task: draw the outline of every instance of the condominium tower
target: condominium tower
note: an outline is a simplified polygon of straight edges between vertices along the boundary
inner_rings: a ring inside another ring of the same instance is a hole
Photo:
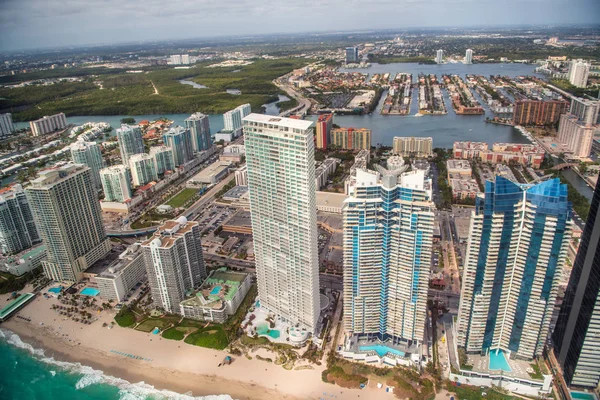
[[[88,166],[91,170],[94,186],[100,191],[101,183],[99,171],[104,167],[104,163],[99,145],[94,142],[77,141],[77,142],[71,145],[70,148],[72,160],[75,164],[82,164]]]
[[[154,158],[148,154],[136,154],[131,156],[129,162],[129,166],[133,183],[133,186],[141,186],[146,184],[152,181],[157,181],[158,177],[155,165]]]
[[[9,113],[2,113],[4,114],[0,114],[0,137],[4,137],[9,135],[11,134],[15,131],[15,127],[12,120],[12,115]]]
[[[142,137],[142,132],[139,126],[132,126],[124,124],[116,131],[122,162],[123,164],[128,165],[130,156],[137,154],[144,153],[145,151],[144,145]]]
[[[181,217],[176,220],[167,221],[159,227],[152,237],[142,243],[148,279],[154,303],[169,313],[180,313],[179,303],[185,298],[185,293],[190,290],[199,287],[207,275],[203,257],[201,242],[201,230],[197,222],[187,221],[186,217]]]
[[[344,280],[344,325],[346,332],[353,336],[373,338],[383,341],[391,339],[394,344],[417,344],[423,341],[425,331],[426,311],[434,222],[431,182],[422,170],[401,174],[403,168],[391,171],[379,167],[379,172],[362,169],[356,170],[356,179],[343,206]]]
[[[193,114],[185,120],[185,126],[190,132],[191,143],[193,152],[198,152],[208,150],[212,144],[210,130],[209,120],[208,116],[198,112]]]
[[[439,49],[436,53],[436,57],[435,59],[436,63],[440,64],[443,63],[443,50]]]
[[[415,155],[419,157],[428,157],[433,154],[432,143],[432,137],[393,137],[393,154],[407,156]]]
[[[242,119],[251,113],[251,105],[248,103],[237,107],[223,114],[224,126],[224,130],[229,131],[235,131],[242,128]]]
[[[100,170],[100,175],[103,191],[105,196],[103,201],[114,202],[124,202],[132,198],[131,183],[132,178],[129,167],[122,164],[114,165]]]
[[[568,74],[568,78],[570,83],[575,86],[583,88],[587,87],[587,83],[590,71],[591,64],[582,60],[573,60],[571,63]]]
[[[168,131],[163,134],[163,140],[165,145],[171,148],[174,164],[176,166],[182,165],[193,158],[193,148],[190,130],[179,126],[178,126],[168,130]]]
[[[41,238],[38,232],[30,206],[24,191],[19,183],[13,186],[0,191],[0,251],[4,254],[15,254],[31,247],[36,244],[41,242]]]
[[[333,125],[333,114],[324,114],[319,116],[316,122],[316,147],[320,149],[327,149],[329,144],[331,141],[331,132]]]
[[[600,184],[597,184],[592,200],[588,217],[581,239],[562,305],[553,335],[556,356],[561,367],[565,381],[569,385],[592,388],[597,388],[600,382],[600,365],[598,361],[600,357]]]
[[[46,276],[57,281],[77,281],[81,279],[83,271],[107,254],[110,249],[110,242],[106,237],[97,194],[89,167],[79,164],[68,164],[63,167],[42,171],[36,179],[32,180],[26,190],[27,196],[36,221],[36,225],[47,247],[48,258],[42,264]]]
[[[567,187],[555,179],[532,185],[520,185],[498,175],[495,182],[487,181],[485,185],[485,197],[478,197],[471,221],[462,282],[462,290],[457,323],[457,345],[470,353],[483,354],[491,350],[501,350],[513,357],[528,359],[541,355],[547,338],[551,317],[555,304],[561,274],[564,266],[571,233],[571,204],[567,198]]]
[[[313,125],[311,121],[282,118],[259,114],[251,114],[243,119],[245,141],[251,216],[258,289],[261,306],[294,324],[298,323],[313,332],[319,316],[319,282],[317,239],[314,145]]]
[[[465,64],[472,64],[473,51],[472,49],[468,49],[466,50],[465,59]]]
[[[345,52],[345,59],[346,63],[358,63],[359,61],[359,52],[357,47],[346,47]]]
[[[167,171],[175,171],[175,166],[173,158],[173,153],[170,147],[164,146],[154,146],[150,148],[149,155],[153,158],[157,175],[158,174],[163,174]]]
[[[353,150],[364,150],[362,149],[370,150],[371,146],[371,130],[366,128],[354,129],[356,128],[333,128],[330,135],[331,141],[330,145],[340,149]]]
[[[30,127],[33,136],[40,136],[65,128],[67,124],[66,118],[64,113],[60,113],[50,116],[45,116],[42,118],[30,122]]]

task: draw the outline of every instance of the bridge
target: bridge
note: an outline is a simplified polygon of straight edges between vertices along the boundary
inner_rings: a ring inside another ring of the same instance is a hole
[[[579,164],[571,163],[561,163],[563,164],[554,165],[556,166],[552,167],[552,170],[558,170],[558,171],[571,168],[578,165]]]

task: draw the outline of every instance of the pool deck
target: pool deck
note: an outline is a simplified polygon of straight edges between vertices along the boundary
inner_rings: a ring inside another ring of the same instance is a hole
[[[510,359],[506,353],[504,355],[512,371],[510,372],[502,371],[502,375],[529,380],[533,380],[527,371],[528,368],[531,368],[531,362],[523,360],[518,360]],[[489,370],[489,355],[482,356],[469,354],[468,359],[469,364],[473,366],[473,371],[489,374],[492,373],[500,373],[500,370]]]

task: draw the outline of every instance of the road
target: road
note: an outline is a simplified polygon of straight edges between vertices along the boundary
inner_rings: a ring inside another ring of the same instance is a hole
[[[286,76],[273,80],[273,83],[280,89],[286,92],[288,96],[297,100],[299,104],[298,106],[292,109],[281,112],[280,115],[285,117],[290,115],[293,113],[302,113],[308,111],[311,105],[310,101],[298,92],[290,85],[282,82],[287,79],[288,74]]]

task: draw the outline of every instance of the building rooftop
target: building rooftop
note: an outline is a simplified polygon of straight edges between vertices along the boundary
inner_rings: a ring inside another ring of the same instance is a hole
[[[111,258],[111,262],[103,271],[98,274],[99,277],[105,278],[109,278],[113,279],[117,277],[122,271],[126,267],[133,261],[138,257],[142,255],[142,249],[140,243],[135,243],[128,247],[117,256],[117,258]]]
[[[342,208],[344,201],[347,197],[345,194],[341,193],[326,192],[320,191],[316,191],[316,202],[317,206],[327,206],[331,207]]]
[[[119,260],[119,256],[125,249],[125,245],[116,245],[111,248],[109,253],[105,256],[97,261],[85,270],[85,273],[98,275],[101,274],[111,267],[111,265],[115,263]]]
[[[0,321],[4,321],[6,319],[18,309],[25,304],[35,297],[35,294],[31,293],[23,293],[16,299],[8,304],[0,310]]]
[[[313,126],[313,121],[307,120],[301,120],[268,115],[264,114],[259,114],[253,113],[243,118],[243,121],[261,123],[266,124],[270,124],[278,126],[299,129],[303,130],[307,130]]]
[[[170,220],[166,221],[154,232],[153,236],[142,243],[142,246],[146,247],[150,246],[164,248],[168,248],[172,247],[176,240],[192,230],[194,226],[198,226],[198,223],[193,221],[188,221],[186,217],[181,216],[176,220]]]
[[[459,160],[451,159],[447,161],[447,166],[448,170],[453,169],[468,170],[470,173],[472,169],[471,164],[468,160]]]
[[[234,199],[238,199],[245,195],[248,191],[248,187],[246,186],[236,186],[234,187],[228,191],[222,196],[224,200]]]
[[[215,309],[219,309],[223,307],[223,303],[232,299],[238,291],[241,284],[249,275],[245,273],[228,271],[224,268],[213,271],[203,283],[199,290],[190,292],[186,294],[187,298],[180,303],[185,306],[203,306]]]
[[[60,167],[50,168],[39,172],[39,174],[37,178],[30,181],[31,185],[30,188],[43,188],[50,187],[58,183],[63,181],[74,174],[90,168],[82,164],[69,163]]]
[[[189,181],[194,182],[203,182],[207,180],[210,181],[210,179],[213,175],[217,175],[227,168],[231,167],[231,162],[227,161],[222,161],[218,160],[208,166],[192,177]]]

